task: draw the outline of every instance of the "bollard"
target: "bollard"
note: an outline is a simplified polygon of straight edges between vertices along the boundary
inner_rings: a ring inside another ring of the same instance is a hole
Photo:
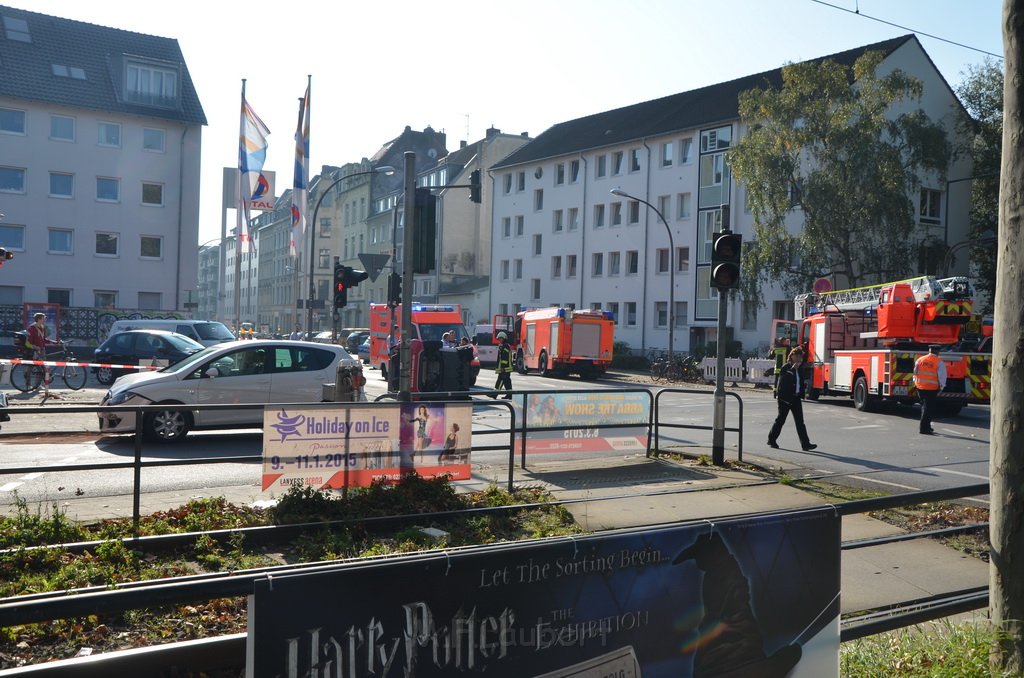
[[[365,381],[361,364],[351,365],[340,364],[337,369],[331,401],[336,402],[365,402],[366,398],[364,389]],[[325,384],[325,394],[328,388]]]

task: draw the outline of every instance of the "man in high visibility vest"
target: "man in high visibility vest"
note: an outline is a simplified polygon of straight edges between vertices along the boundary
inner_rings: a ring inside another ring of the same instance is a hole
[[[497,377],[495,387],[495,391],[500,391],[503,387],[509,391],[512,391],[511,375],[513,367],[512,362],[512,353],[506,333],[502,331],[497,336],[500,341],[498,352],[497,362],[495,370]],[[502,397],[505,399],[511,399],[510,393]],[[498,397],[494,394],[492,398]]]
[[[919,429],[919,434],[930,435],[935,434],[931,425],[936,396],[946,386],[947,372],[944,363],[939,356],[941,346],[934,344],[928,346],[930,352],[918,358],[915,363],[913,379],[921,402],[921,413]]]

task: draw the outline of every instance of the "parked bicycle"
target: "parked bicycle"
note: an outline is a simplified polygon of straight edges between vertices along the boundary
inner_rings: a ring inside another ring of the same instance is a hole
[[[87,368],[72,364],[49,368],[39,365],[16,364],[12,367],[10,377],[11,384],[20,391],[28,392],[37,390],[45,384],[52,383],[53,379],[60,377],[68,389],[79,390],[85,386],[87,378]],[[77,359],[66,342],[60,342],[61,350],[47,355],[47,359],[70,363],[76,363]]]
[[[676,355],[671,362],[667,358],[651,363],[650,372],[652,379],[657,382],[668,381],[683,381],[693,383],[703,382],[703,371],[699,362],[696,358],[686,355]]]

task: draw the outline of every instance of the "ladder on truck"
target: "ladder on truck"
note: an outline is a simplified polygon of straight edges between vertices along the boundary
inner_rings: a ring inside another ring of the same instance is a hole
[[[916,301],[923,302],[936,299],[951,298],[957,299],[970,297],[972,292],[968,279],[962,276],[938,279],[933,276],[920,276],[913,278],[874,285],[822,293],[809,293],[798,295],[795,299],[795,318],[799,320],[815,313],[832,311],[850,311],[865,310],[877,306],[883,290],[897,283],[906,283],[910,285]]]

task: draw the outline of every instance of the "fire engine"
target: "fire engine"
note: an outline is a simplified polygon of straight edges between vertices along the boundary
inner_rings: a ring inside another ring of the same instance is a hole
[[[972,289],[965,277],[938,279],[929,275],[915,278],[866,287],[821,293],[801,294],[795,298],[795,321],[774,320],[772,332],[778,367],[791,346],[803,345],[807,352],[806,374],[809,399],[816,400],[822,395],[851,397],[857,410],[868,411],[881,400],[909,404],[918,400],[913,381],[914,362],[933,344],[956,348],[964,326],[972,319]],[[968,403],[989,403],[991,388],[991,354],[943,350],[940,354],[947,371],[946,387],[938,394],[938,411],[945,416],[955,415]]]
[[[544,375],[551,373],[562,377],[574,372],[584,379],[591,379],[606,371],[612,361],[614,334],[614,317],[611,312],[595,310],[572,310],[557,307],[520,311],[516,316],[500,314],[493,317],[494,332],[505,330],[515,356],[514,364],[518,372],[525,374],[529,369],[536,369]]]
[[[443,335],[449,331],[454,331],[456,344],[470,338],[463,322],[460,305],[439,305],[413,304],[411,310],[413,333],[412,339],[421,342],[415,345],[424,348],[439,346]],[[392,326],[400,323],[402,312],[401,304],[393,309],[386,304],[371,303],[369,315],[370,321],[370,364],[380,367],[382,379],[388,380],[389,348],[389,341],[397,342],[400,338],[399,330],[395,329],[395,336],[390,340]],[[479,357],[473,347],[473,359],[469,365],[470,371],[469,386],[474,385],[480,369]]]

